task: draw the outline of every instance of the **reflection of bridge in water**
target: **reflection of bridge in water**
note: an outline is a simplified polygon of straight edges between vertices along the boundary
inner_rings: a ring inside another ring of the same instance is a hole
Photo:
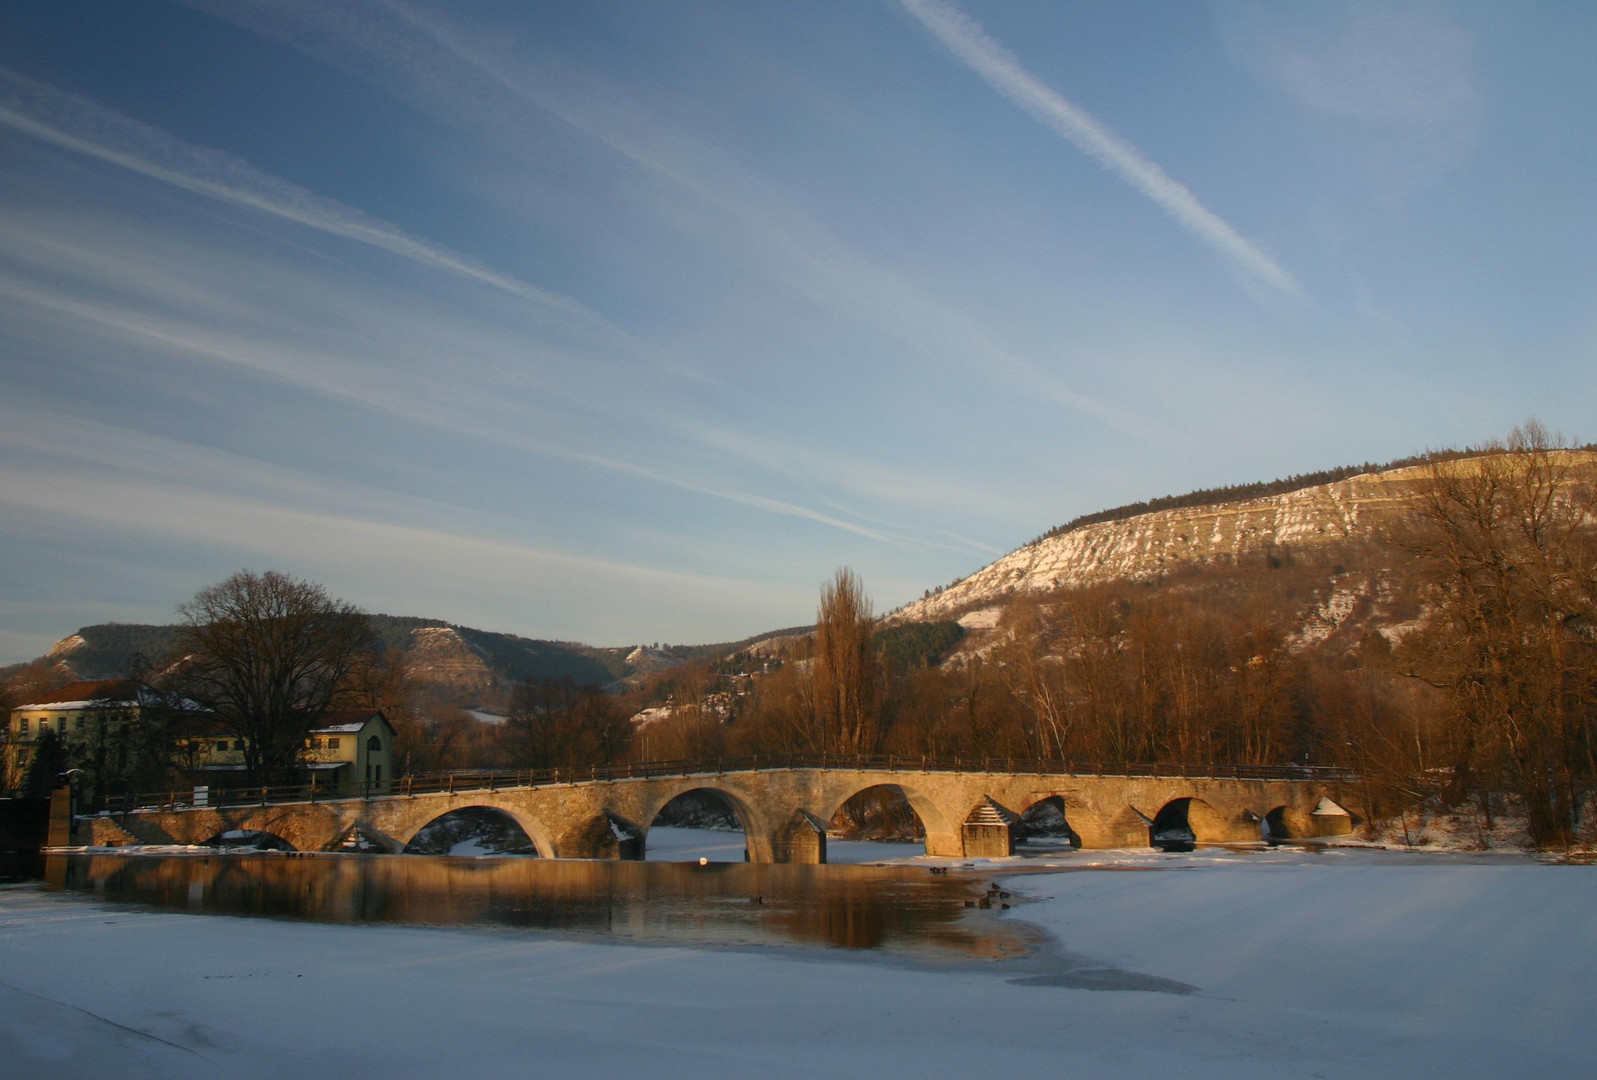
[[[900,790],[923,824],[929,856],[988,857],[1011,854],[1021,815],[1048,802],[1063,813],[1073,844],[1089,848],[1139,846],[1161,841],[1240,842],[1346,833],[1352,822],[1335,800],[1349,776],[1340,770],[1291,767],[1073,766],[1060,762],[1015,767],[860,758],[843,764],[817,758],[729,759],[714,768],[698,763],[636,763],[593,770],[583,779],[560,778],[556,772],[439,777],[397,782],[390,790],[359,798],[317,799],[313,792],[261,790],[249,805],[167,805],[86,820],[94,843],[204,844],[229,831],[268,833],[303,851],[334,850],[357,835],[378,849],[399,853],[425,826],[448,813],[471,808],[494,809],[516,822],[544,857],[642,859],[650,826],[666,803],[689,791],[709,790],[731,805],[743,827],[752,862],[826,862],[826,826],[850,797],[882,786]]]
[[[823,874],[808,866],[729,863],[709,865],[598,860],[331,858],[254,856],[139,858],[71,853],[46,857],[45,879],[57,887],[177,911],[280,917],[342,923],[386,923],[434,926],[501,926],[599,934],[628,940],[691,945],[827,944],[852,948],[877,948],[938,959],[966,956],[995,959],[1023,951],[1025,934],[1012,924],[981,917],[961,919],[971,898],[982,896],[975,878],[931,877],[919,868],[847,866]]]

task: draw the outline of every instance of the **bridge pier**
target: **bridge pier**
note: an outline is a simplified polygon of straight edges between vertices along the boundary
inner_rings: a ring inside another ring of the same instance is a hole
[[[555,857],[637,861],[645,858],[645,830],[609,810],[605,810],[577,826],[559,838],[553,853]]]
[[[1014,828],[1018,822],[1018,816],[998,804],[989,796],[984,796],[962,823],[961,835],[964,858],[999,858],[1013,856],[1015,847]]]
[[[797,809],[772,840],[769,851],[771,863],[814,864],[826,864],[827,824],[805,809]],[[768,861],[755,857],[755,845],[750,841],[750,861]]]

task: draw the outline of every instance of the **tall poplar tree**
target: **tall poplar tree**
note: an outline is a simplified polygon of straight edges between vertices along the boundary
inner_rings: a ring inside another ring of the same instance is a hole
[[[823,753],[862,753],[875,751],[880,713],[880,680],[874,640],[876,624],[862,581],[848,568],[839,568],[832,581],[822,586],[817,621],[813,675],[817,721],[820,725]]]

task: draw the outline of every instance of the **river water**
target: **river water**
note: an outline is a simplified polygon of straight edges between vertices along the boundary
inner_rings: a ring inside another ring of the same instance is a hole
[[[1002,959],[1025,954],[1032,934],[1001,917],[1001,901],[982,908],[989,878],[960,873],[934,874],[925,866],[797,865],[668,863],[271,852],[259,854],[175,855],[62,854],[45,856],[43,877],[47,887],[176,912],[290,918],[321,922],[493,927],[599,936],[637,943],[727,946],[780,945],[872,950],[923,960]]]

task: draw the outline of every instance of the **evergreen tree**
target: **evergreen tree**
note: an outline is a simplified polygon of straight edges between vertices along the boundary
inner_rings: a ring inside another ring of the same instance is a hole
[[[29,796],[48,796],[59,783],[58,776],[68,768],[66,749],[54,730],[45,729],[35,743],[34,752],[23,780],[23,794]]]

